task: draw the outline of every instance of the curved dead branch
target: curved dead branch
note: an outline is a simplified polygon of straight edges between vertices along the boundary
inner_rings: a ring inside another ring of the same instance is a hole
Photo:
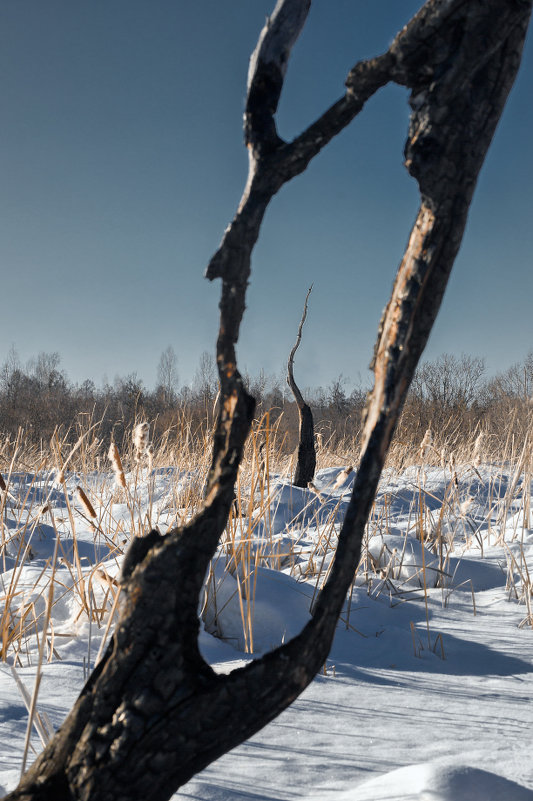
[[[306,488],[313,479],[316,467],[316,454],[314,436],[314,423],[311,408],[305,401],[294,379],[294,357],[301,342],[303,327],[307,315],[308,301],[313,285],[311,285],[306,295],[302,316],[299,324],[296,341],[289,355],[287,369],[287,382],[294,396],[299,411],[299,438],[297,456],[297,463],[293,482],[295,486]]]

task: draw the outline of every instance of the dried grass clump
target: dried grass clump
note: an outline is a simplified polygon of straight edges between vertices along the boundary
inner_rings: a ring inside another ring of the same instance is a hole
[[[105,435],[87,419],[87,427],[76,429],[74,445],[68,445],[68,432],[57,432],[51,443],[27,447],[23,433],[1,450],[0,512],[0,560],[15,566],[2,589],[0,620],[0,658],[19,666],[33,661],[36,643],[44,659],[54,659],[58,638],[47,622],[44,599],[49,597],[49,586],[37,585],[26,601],[20,582],[21,567],[29,561],[41,528],[52,526],[58,534],[58,564],[68,567],[70,578],[67,588],[54,579],[53,602],[69,593],[79,609],[79,620],[104,631],[111,626],[118,603],[118,586],[103,562],[87,567],[77,547],[76,526],[91,524],[95,542],[107,549],[106,558],[120,558],[133,536],[142,536],[155,526],[163,532],[190,519],[200,506],[211,456],[210,433],[205,425],[196,426],[184,412],[159,434],[155,423],[143,422],[123,432],[118,445],[113,438],[107,453],[112,470],[99,471],[106,464]],[[415,485],[410,533],[435,554],[439,583],[445,604],[452,591],[447,570],[454,543],[482,549],[485,536],[493,542],[512,543],[509,553],[509,595],[527,605],[523,625],[533,625],[531,572],[520,549],[520,534],[530,519],[532,459],[529,434],[522,442],[510,434],[503,449],[484,431],[474,430],[469,439],[459,437],[450,423],[444,431],[432,429],[411,439],[396,438],[388,464],[393,473],[410,467]],[[305,523],[293,538],[271,535],[274,479],[290,477],[293,469],[279,422],[266,413],[254,423],[239,473],[236,498],[220,550],[220,558],[237,579],[246,648],[253,651],[253,616],[257,567],[263,566],[290,571],[295,579],[313,581],[318,592],[330,570],[340,521],[337,508],[321,525],[314,541],[305,542],[308,532]],[[366,575],[369,594],[386,593],[394,604],[412,596],[413,588],[398,579],[398,569],[380,564],[377,569],[367,553],[357,580]],[[347,465],[330,487],[342,492],[357,461],[358,442],[347,439],[332,446],[331,440],[318,438],[319,467]],[[376,504],[368,523],[368,537],[389,533],[393,527],[393,503],[383,495]],[[444,469],[447,488],[436,512],[430,501],[427,478],[434,467]],[[153,500],[157,472],[142,469],[148,458],[151,465],[172,475],[167,496]],[[14,478],[24,473],[34,477],[27,480],[50,488],[36,497],[31,484],[22,491]],[[316,506],[331,488],[318,486],[308,494]],[[74,541],[70,562],[61,550],[63,533]],[[480,501],[473,487],[485,481],[486,508],[479,510]],[[504,470],[512,473],[505,495],[498,491]],[[507,520],[514,519],[517,532],[512,539]],[[53,484],[58,466],[63,475],[60,485]],[[15,529],[6,524],[6,514],[17,521]],[[422,593],[431,584],[421,576]],[[64,497],[60,512],[53,498]],[[488,457],[493,460],[492,473],[486,470]],[[349,607],[344,622],[351,627]]]

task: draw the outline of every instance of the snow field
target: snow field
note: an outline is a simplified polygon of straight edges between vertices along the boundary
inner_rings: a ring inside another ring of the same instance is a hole
[[[401,472],[386,470],[369,523],[363,559],[339,623],[335,642],[324,669],[302,696],[272,724],[190,781],[175,797],[197,799],[339,799],[354,801],[369,799],[486,799],[533,800],[533,770],[530,764],[533,636],[530,581],[533,546],[530,473],[505,465],[465,466],[461,468],[411,467]],[[27,762],[68,711],[111,631],[119,603],[118,581],[123,554],[130,539],[156,525],[164,532],[193,511],[184,499],[194,475],[175,469],[138,467],[125,475],[126,488],[117,487],[111,474],[65,472],[63,484],[51,473],[12,472],[2,502],[2,665],[0,669],[0,713],[4,735],[0,766],[0,787],[7,791],[16,785],[24,754],[28,715],[21,683],[31,697],[37,674],[42,674]],[[326,579],[353,479],[337,467],[318,472],[314,491],[295,488],[283,475],[262,476],[239,489],[235,510],[207,577],[200,606],[202,654],[218,670],[227,671],[293,637],[307,621],[315,596]],[[82,484],[96,516],[89,514],[76,490]]]

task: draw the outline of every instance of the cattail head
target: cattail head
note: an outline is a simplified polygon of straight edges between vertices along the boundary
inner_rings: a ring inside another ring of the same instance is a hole
[[[431,428],[428,428],[426,431],[419,448],[419,456],[422,460],[426,459],[430,452],[432,448],[433,444],[433,438]]]
[[[323,497],[319,490],[314,483],[310,481],[307,485],[308,489],[316,495],[320,502],[323,502]]]
[[[337,489],[341,487],[346,481],[349,476],[353,471],[353,466],[348,466],[342,470],[338,475],[336,480],[333,486],[333,489]]]
[[[96,518],[96,513],[89,499],[81,486],[76,487],[76,494],[79,501],[83,507],[86,513],[89,517]]]
[[[149,443],[147,449],[146,454],[148,462],[148,468],[151,473],[152,468],[154,451],[153,443]]]
[[[474,446],[472,458],[473,464],[476,468],[480,466],[481,462],[482,444],[483,446],[484,433],[480,432],[476,439]]]
[[[126,487],[126,481],[119,452],[115,442],[112,441],[109,449],[108,456],[111,462],[115,476],[115,480],[118,485],[124,488]]]
[[[106,589],[112,587],[119,587],[118,583],[106,570],[102,568],[98,568],[93,572],[92,579],[95,580],[99,584]]]
[[[460,512],[461,516],[464,516],[473,502],[473,498],[469,496],[460,504]]]
[[[135,455],[135,460],[138,464],[145,458],[149,456],[150,439],[149,436],[150,431],[148,422],[142,422],[135,426],[133,433],[133,440]]]

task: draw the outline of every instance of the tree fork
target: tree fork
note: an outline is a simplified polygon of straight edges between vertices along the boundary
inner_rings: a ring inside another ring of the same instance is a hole
[[[519,65],[532,0],[429,0],[397,36],[384,56],[357,64],[348,76],[346,94],[291,144],[277,136],[274,118],[290,51],[306,19],[310,0],[280,0],[263,31],[251,61],[245,119],[245,138],[250,154],[249,178],[239,209],[207,271],[208,278],[222,278],[221,316],[217,352],[221,397],[205,502],[198,516],[185,527],[150,537],[147,549],[133,553],[123,577],[124,600],[118,625],[106,652],[59,731],[7,799],[59,801],[163,801],[198,771],[264,726],[292,702],[311,681],[328,655],[338,618],[360,556],[361,541],[390,441],[417,363],[431,330],[464,230],[468,210],[477,177]],[[226,523],[239,464],[253,412],[253,399],[247,394],[236,366],[235,351],[250,271],[251,255],[268,202],[284,183],[304,170],[313,157],[359,112],[368,98],[390,80],[409,87],[412,110],[405,163],[421,189],[420,209],[379,330],[374,359],[375,386],[368,399],[360,462],[332,570],[315,606],[311,620],[295,639],[227,676],[216,675],[199,653],[197,604],[206,571]]]

